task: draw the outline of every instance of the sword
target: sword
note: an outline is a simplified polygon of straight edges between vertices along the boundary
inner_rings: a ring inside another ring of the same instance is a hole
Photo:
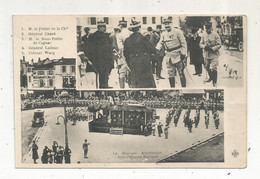
[[[187,57],[188,56],[184,57],[181,55],[182,56],[181,59],[182,63],[184,66],[184,71],[186,68],[186,72],[191,80],[194,85],[195,83],[192,78],[188,70],[187,69],[186,65],[187,63]],[[185,65],[184,61],[185,59],[186,63]]]
[[[125,59],[120,56],[118,51],[115,49],[113,49],[113,51],[116,56],[123,61],[123,65],[124,63],[129,72],[131,72],[131,71],[125,60]]]
[[[87,61],[92,67],[94,70],[96,74],[96,88],[98,88],[99,84],[98,85],[99,74],[96,68],[92,62],[90,61],[88,57],[87,57],[83,54],[79,55],[80,58]]]
[[[92,67],[97,74],[98,72],[96,68],[93,63],[89,60],[89,58],[82,54],[83,55],[79,55],[81,59],[86,60]]]

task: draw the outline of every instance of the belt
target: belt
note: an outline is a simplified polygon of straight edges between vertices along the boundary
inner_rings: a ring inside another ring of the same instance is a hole
[[[167,52],[171,52],[178,49],[182,47],[180,44],[179,46],[172,48],[169,49],[168,47],[166,50]]]

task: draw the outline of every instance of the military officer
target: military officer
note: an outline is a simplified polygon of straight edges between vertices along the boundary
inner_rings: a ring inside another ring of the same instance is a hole
[[[216,129],[218,129],[219,125],[219,114],[216,108],[213,113],[213,117]]]
[[[209,112],[206,112],[205,115],[205,121],[206,129],[208,129],[209,123]]]
[[[169,78],[169,82],[171,87],[175,87],[175,83],[176,69],[178,72],[180,77],[181,85],[182,87],[186,87],[186,80],[185,76],[184,71],[185,66],[182,59],[186,59],[187,55],[187,45],[183,32],[178,29],[174,28],[172,28],[172,21],[169,19],[164,19],[163,23],[165,26],[166,31],[164,31],[161,35],[160,39],[156,47],[157,50],[161,50],[161,49],[164,45],[166,52],[166,54],[164,58],[166,60],[166,64],[168,69]]]
[[[205,25],[206,31],[202,36],[201,39],[200,43],[200,47],[204,49],[203,55],[205,60],[205,67],[208,73],[209,77],[209,79],[205,81],[207,82],[211,82],[212,81],[214,87],[216,86],[217,82],[217,74],[218,58],[220,55],[219,50],[221,47],[221,41],[220,37],[217,32],[212,31],[212,24],[210,23]]]
[[[116,40],[117,38],[117,42],[119,57],[118,62],[117,66],[118,64],[119,82],[120,88],[125,88],[126,77],[128,72],[127,64],[125,58],[123,51],[124,49],[124,45],[126,38],[127,38],[133,33],[127,29],[127,21],[124,20],[124,19],[119,21],[119,25],[121,32],[118,34],[117,35]]]

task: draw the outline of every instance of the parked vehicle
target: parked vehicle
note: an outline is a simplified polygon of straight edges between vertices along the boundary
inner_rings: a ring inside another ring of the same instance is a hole
[[[243,50],[243,28],[235,28],[233,34],[229,36],[222,36],[222,41],[224,48],[228,50],[230,46],[231,47],[236,48],[240,51],[242,52]]]
[[[43,126],[45,121],[44,120],[44,111],[42,110],[36,110],[34,113],[33,119],[32,122],[32,127],[41,127]]]

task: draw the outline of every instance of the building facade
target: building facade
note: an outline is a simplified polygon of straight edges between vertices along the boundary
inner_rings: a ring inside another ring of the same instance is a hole
[[[63,58],[59,59],[51,59],[53,60],[47,59],[41,60],[39,59],[37,63],[34,63],[32,59],[31,63],[27,63],[27,90],[29,93],[42,94],[50,95],[54,95],[62,91],[63,90],[68,90],[66,91],[75,90],[76,88],[76,84],[75,59],[71,58]]]

